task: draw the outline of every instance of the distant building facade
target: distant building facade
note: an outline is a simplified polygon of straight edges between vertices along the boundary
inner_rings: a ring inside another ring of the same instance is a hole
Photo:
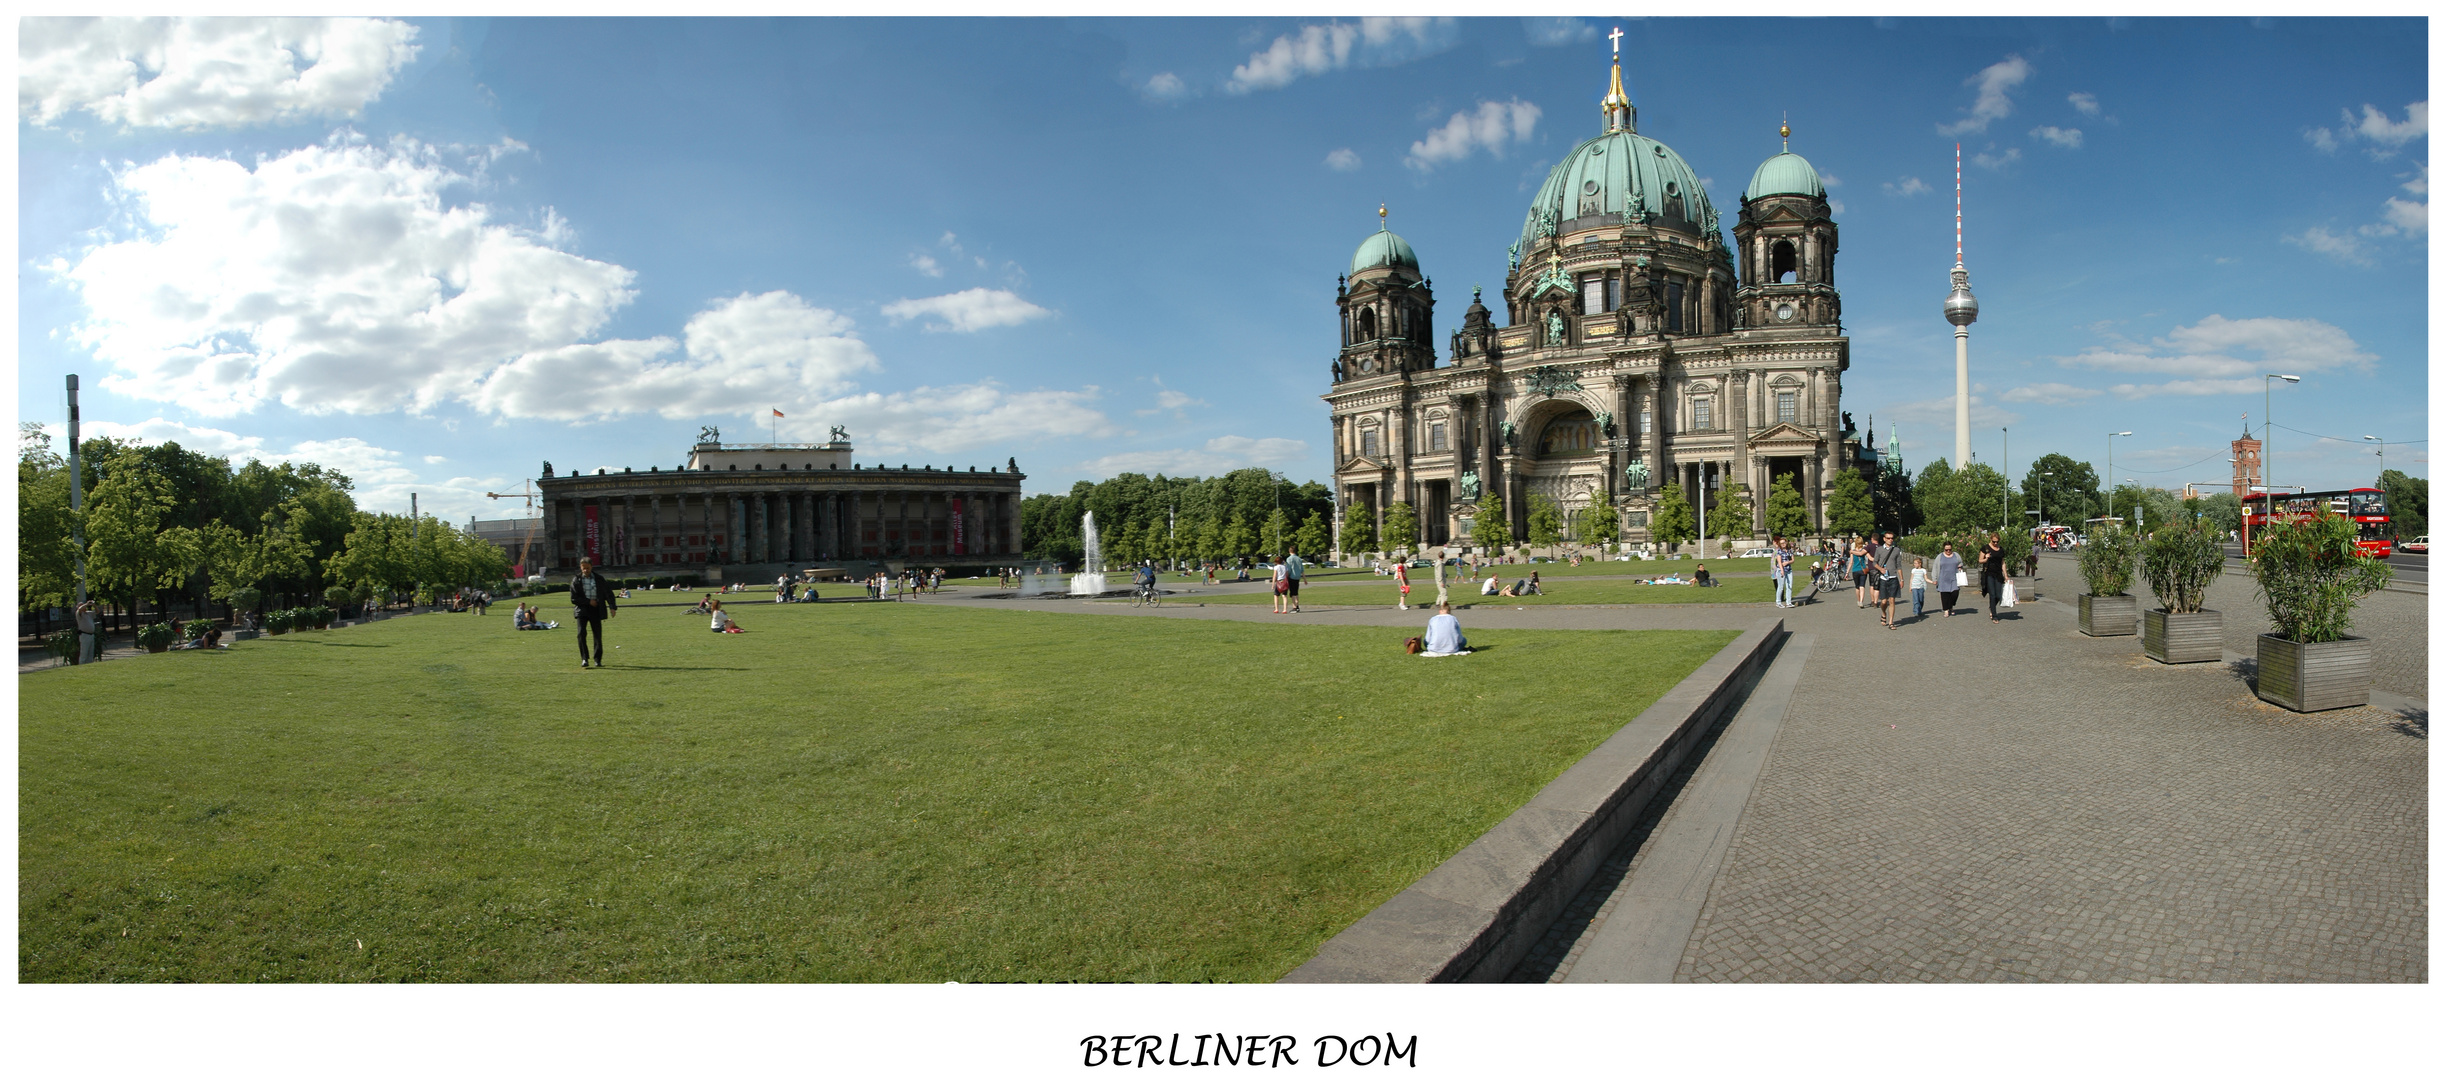
[[[632,467],[556,475],[548,461],[538,482],[543,494],[544,564],[573,571],[580,556],[591,556],[600,568],[633,573],[686,573],[728,567],[743,573],[775,565],[849,561],[1017,562],[1022,481],[1015,460],[1000,468],[866,467],[853,461],[848,435],[836,427],[830,442],[722,444],[717,428],[706,428],[681,468],[636,473]]]
[[[1622,89],[1618,56],[1602,132],[1566,154],[1540,188],[1507,261],[1501,327],[1476,290],[1441,367],[1434,352],[1433,286],[1408,243],[1384,227],[1361,243],[1336,293],[1342,332],[1329,393],[1338,529],[1355,514],[1382,520],[1388,506],[1405,501],[1417,511],[1422,543],[1435,546],[1468,534],[1482,492],[1499,494],[1514,535],[1526,534],[1531,494],[1555,500],[1578,531],[1589,514],[1615,514],[1625,541],[1645,544],[1655,497],[1666,483],[1713,508],[1729,483],[1748,485],[1752,520],[1738,532],[1763,535],[1770,484],[1791,477],[1814,523],[1821,523],[1839,471],[1853,466],[1841,404],[1841,378],[1850,361],[1833,271],[1838,235],[1822,181],[1807,161],[1787,151],[1760,164],[1743,196],[1729,251],[1698,175],[1672,149],[1636,131],[1636,111]]]

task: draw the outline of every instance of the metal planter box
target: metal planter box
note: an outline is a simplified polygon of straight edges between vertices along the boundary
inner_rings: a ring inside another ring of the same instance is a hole
[[[2090,636],[2128,636],[2136,633],[2139,611],[2138,597],[2128,594],[2103,597],[2085,593],[2078,596],[2078,621],[2081,632]]]
[[[2223,656],[2222,614],[2212,609],[2194,613],[2170,613],[2160,609],[2149,609],[2142,613],[2142,636],[2145,654],[2161,663],[2176,664],[2219,661]]]
[[[2265,634],[2257,637],[2258,678],[2255,693],[2262,699],[2297,712],[2310,712],[2368,704],[2372,654],[2370,639],[2350,636],[2334,642],[2300,643]]]

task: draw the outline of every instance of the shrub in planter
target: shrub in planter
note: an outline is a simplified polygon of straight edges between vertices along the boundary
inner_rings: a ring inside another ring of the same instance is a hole
[[[302,620],[310,623],[314,629],[328,629],[333,621],[335,612],[330,607],[320,605],[300,610]]]
[[[272,635],[277,636],[285,634],[295,626],[295,617],[293,612],[288,610],[279,610],[266,613],[263,620],[265,629]]]
[[[151,653],[159,653],[167,651],[176,636],[168,622],[158,622],[138,627],[135,633],[135,639],[138,645]]]
[[[51,654],[73,665],[77,662],[78,644],[76,631],[72,629],[63,629],[46,636],[43,640],[44,648]]]
[[[183,629],[183,637],[189,641],[197,640],[205,637],[211,628],[211,622],[200,619],[187,622]]]
[[[2135,634],[2138,618],[2138,599],[2127,594],[2134,575],[2141,538],[2118,525],[2103,523],[2087,532],[2078,565],[2090,591],[2078,597],[2078,620],[2081,631],[2089,636],[2118,636]]]
[[[2138,570],[2160,605],[2142,613],[2142,634],[2145,654],[2163,663],[2215,662],[2223,657],[2222,616],[2203,607],[2206,590],[2224,569],[2225,555],[2216,535],[2202,526],[2177,524],[2160,527],[2142,546]]]
[[[2313,519],[2274,523],[2257,535],[2251,565],[2274,631],[2257,638],[2258,676],[2255,692],[2261,698],[2302,713],[2368,703],[2371,640],[2348,635],[2352,609],[2361,597],[2384,586],[2393,572],[2384,561],[2366,556],[2356,545],[2357,525],[2323,510]]]

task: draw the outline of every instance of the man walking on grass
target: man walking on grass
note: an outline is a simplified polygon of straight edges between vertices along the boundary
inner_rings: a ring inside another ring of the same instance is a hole
[[[1288,602],[1292,613],[1300,612],[1299,595],[1305,567],[1303,562],[1295,551],[1288,555],[1284,563]]]
[[[581,557],[578,572],[570,586],[570,597],[574,612],[582,669],[604,666],[608,661],[602,639],[603,622],[610,617],[616,608],[616,598],[608,582],[596,570],[590,557]],[[588,639],[590,628],[593,636],[593,651],[589,652]]]

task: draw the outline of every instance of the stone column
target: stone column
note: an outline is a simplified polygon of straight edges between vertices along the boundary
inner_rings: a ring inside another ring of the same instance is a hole
[[[1728,379],[1739,392],[1728,396],[1733,398],[1734,412],[1731,418],[1735,439],[1732,460],[1727,463],[1727,474],[1729,483],[1736,482],[1749,483],[1752,472],[1749,445],[1752,384],[1753,380],[1750,372],[1731,372]],[[1752,489],[1754,509],[1763,501],[1754,485]]]

